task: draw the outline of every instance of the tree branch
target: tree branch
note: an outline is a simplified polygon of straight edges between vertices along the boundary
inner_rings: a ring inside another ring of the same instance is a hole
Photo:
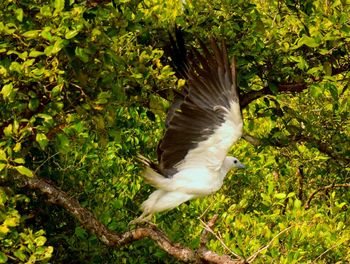
[[[254,146],[258,146],[262,145],[262,144],[261,140],[244,132],[242,136],[242,138]]]
[[[340,188],[344,187],[346,188],[350,188],[350,183],[347,183],[343,184],[332,184],[325,186],[322,187],[314,191],[309,197],[304,207],[305,209],[309,209],[310,205],[311,202],[315,195],[321,191],[323,191],[336,188]]]
[[[208,261],[212,263],[229,263],[234,264],[245,263],[240,260],[236,260],[227,255],[220,255],[212,251],[207,249],[203,243],[206,243],[206,231],[203,231],[200,248],[197,250],[193,250],[177,243],[172,242],[164,233],[155,227],[140,227],[121,234],[115,232],[107,229],[107,227],[97,220],[95,216],[88,210],[80,205],[78,201],[71,197],[66,193],[55,186],[51,183],[37,176],[31,177],[25,177],[18,175],[16,179],[29,188],[35,190],[48,197],[48,201],[61,206],[74,216],[86,230],[96,235],[99,240],[106,245],[112,247],[120,247],[144,238],[149,238],[158,244],[158,246],[170,255],[183,262],[189,262],[200,263],[204,261]],[[209,225],[213,225],[216,221],[215,216],[209,223]]]
[[[244,108],[250,103],[255,100],[263,96],[268,95],[274,94],[274,92],[268,87],[264,87],[263,89],[259,90],[254,90],[244,94],[241,97],[240,104],[241,102],[241,107]],[[307,84],[303,82],[299,83],[287,84],[278,84],[277,87],[277,93],[288,93],[286,92],[294,93],[298,93],[306,89],[307,88]]]
[[[299,134],[295,135],[290,135],[287,140],[282,141],[277,139],[270,140],[265,138],[261,139],[248,134],[244,133],[242,137],[244,139],[248,142],[255,146],[259,146],[265,144],[277,147],[287,147],[291,142],[306,142],[312,144],[312,146],[318,149],[321,153],[325,154],[330,157],[334,160],[340,165],[344,166],[350,163],[350,159],[333,151],[333,147],[326,143],[322,142],[322,140],[317,139]]]

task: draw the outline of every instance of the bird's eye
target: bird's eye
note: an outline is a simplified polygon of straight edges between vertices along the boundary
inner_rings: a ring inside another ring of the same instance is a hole
[[[234,160],[235,165],[237,162],[237,160]]]

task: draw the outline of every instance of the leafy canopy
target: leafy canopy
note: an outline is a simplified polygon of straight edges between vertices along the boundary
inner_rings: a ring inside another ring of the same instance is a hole
[[[175,89],[180,89],[184,82],[176,78],[167,54],[168,32],[173,32],[175,24],[182,27],[187,45],[198,46],[196,38],[206,41],[212,36],[227,41],[230,56],[236,56],[239,82],[243,100],[249,99],[244,110],[245,133],[256,140],[241,140],[231,151],[249,167],[244,171],[234,171],[228,177],[221,191],[206,198],[194,200],[170,212],[157,215],[154,220],[173,240],[197,248],[202,228],[198,217],[206,219],[217,212],[220,220],[214,230],[231,250],[244,257],[250,256],[269,243],[269,247],[255,260],[259,263],[274,262],[283,263],[336,263],[350,258],[349,190],[345,188],[331,188],[318,192],[310,202],[307,198],[320,187],[349,182],[350,137],[349,120],[349,50],[350,28],[348,17],[350,6],[347,0],[267,1],[216,0],[210,1],[109,1],[45,0],[23,1],[3,0],[0,7],[0,262],[48,262],[61,263],[74,258],[78,262],[93,263],[114,261],[132,263],[163,261],[175,262],[150,241],[141,241],[121,249],[108,249],[87,232],[64,210],[46,203],[45,198],[19,185],[21,177],[39,176],[55,183],[78,200],[112,230],[123,232],[128,229],[127,223],[139,214],[139,206],[152,190],[143,181],[141,167],[135,159],[137,152],[155,159],[155,150],[164,130],[164,119]],[[229,253],[214,237],[208,246],[215,251]]]

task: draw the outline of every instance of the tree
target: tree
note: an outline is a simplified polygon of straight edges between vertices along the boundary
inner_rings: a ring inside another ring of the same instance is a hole
[[[0,262],[116,262],[170,262],[205,259],[220,261],[227,260],[286,263],[343,261],[350,258],[349,243],[349,143],[349,6],[347,1],[310,0],[306,1],[185,1],[98,1],[52,0],[18,1],[6,0],[0,3],[0,103]],[[166,51],[169,41],[168,32],[172,33],[176,25],[182,28],[187,45],[199,47],[197,40],[208,41],[210,37],[226,40],[231,56],[236,56],[238,76],[245,126],[244,138],[231,151],[249,167],[246,171],[236,171],[229,176],[220,192],[206,198],[194,200],[172,211],[155,216],[156,226],[129,230],[127,223],[139,214],[138,207],[150,191],[141,178],[142,167],[135,158],[138,153],[155,158],[155,149],[163,133],[165,113],[176,89],[181,89],[185,81],[176,78]],[[152,239],[139,241],[144,236]]]

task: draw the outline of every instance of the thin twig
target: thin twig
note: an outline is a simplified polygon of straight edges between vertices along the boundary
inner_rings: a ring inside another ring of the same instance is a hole
[[[271,246],[273,241],[282,234],[289,230],[289,229],[293,227],[294,226],[290,226],[286,228],[281,231],[276,235],[272,238],[266,246],[262,247],[251,256],[247,259],[248,264],[249,263],[252,263],[259,254],[264,250]]]
[[[48,161],[55,156],[59,154],[59,152],[56,153],[50,156],[45,160],[35,169],[34,174],[37,174],[38,170]]]
[[[199,219],[201,223],[207,231],[208,231],[215,236],[215,237],[222,245],[225,249],[229,251],[232,255],[236,257],[237,259],[242,260],[242,257],[237,254],[230,249],[216,233],[201,219]]]
[[[305,209],[309,209],[310,208],[310,204],[312,200],[317,193],[321,191],[327,190],[335,188],[347,187],[348,188],[350,187],[350,183],[346,183],[342,184],[332,184],[325,186],[322,187],[314,191],[309,197],[304,207]]]
[[[249,134],[244,132],[242,138],[246,140],[246,141],[250,143],[254,146],[260,146],[262,144],[260,140],[257,138],[253,136],[249,135]]]
[[[198,218],[201,219],[204,217],[204,216],[208,211],[211,207],[213,203],[213,200],[210,204]]]
[[[337,247],[344,243],[345,241],[349,241],[347,240],[343,241],[342,242],[335,245],[334,245],[326,250],[313,261],[314,262],[315,262],[319,259],[329,251],[332,250],[332,249]]]
[[[218,214],[215,214],[208,222],[207,224],[208,228],[204,228],[201,235],[200,240],[200,247],[205,247],[208,241],[208,236],[209,228],[211,229],[214,225],[218,218]]]

